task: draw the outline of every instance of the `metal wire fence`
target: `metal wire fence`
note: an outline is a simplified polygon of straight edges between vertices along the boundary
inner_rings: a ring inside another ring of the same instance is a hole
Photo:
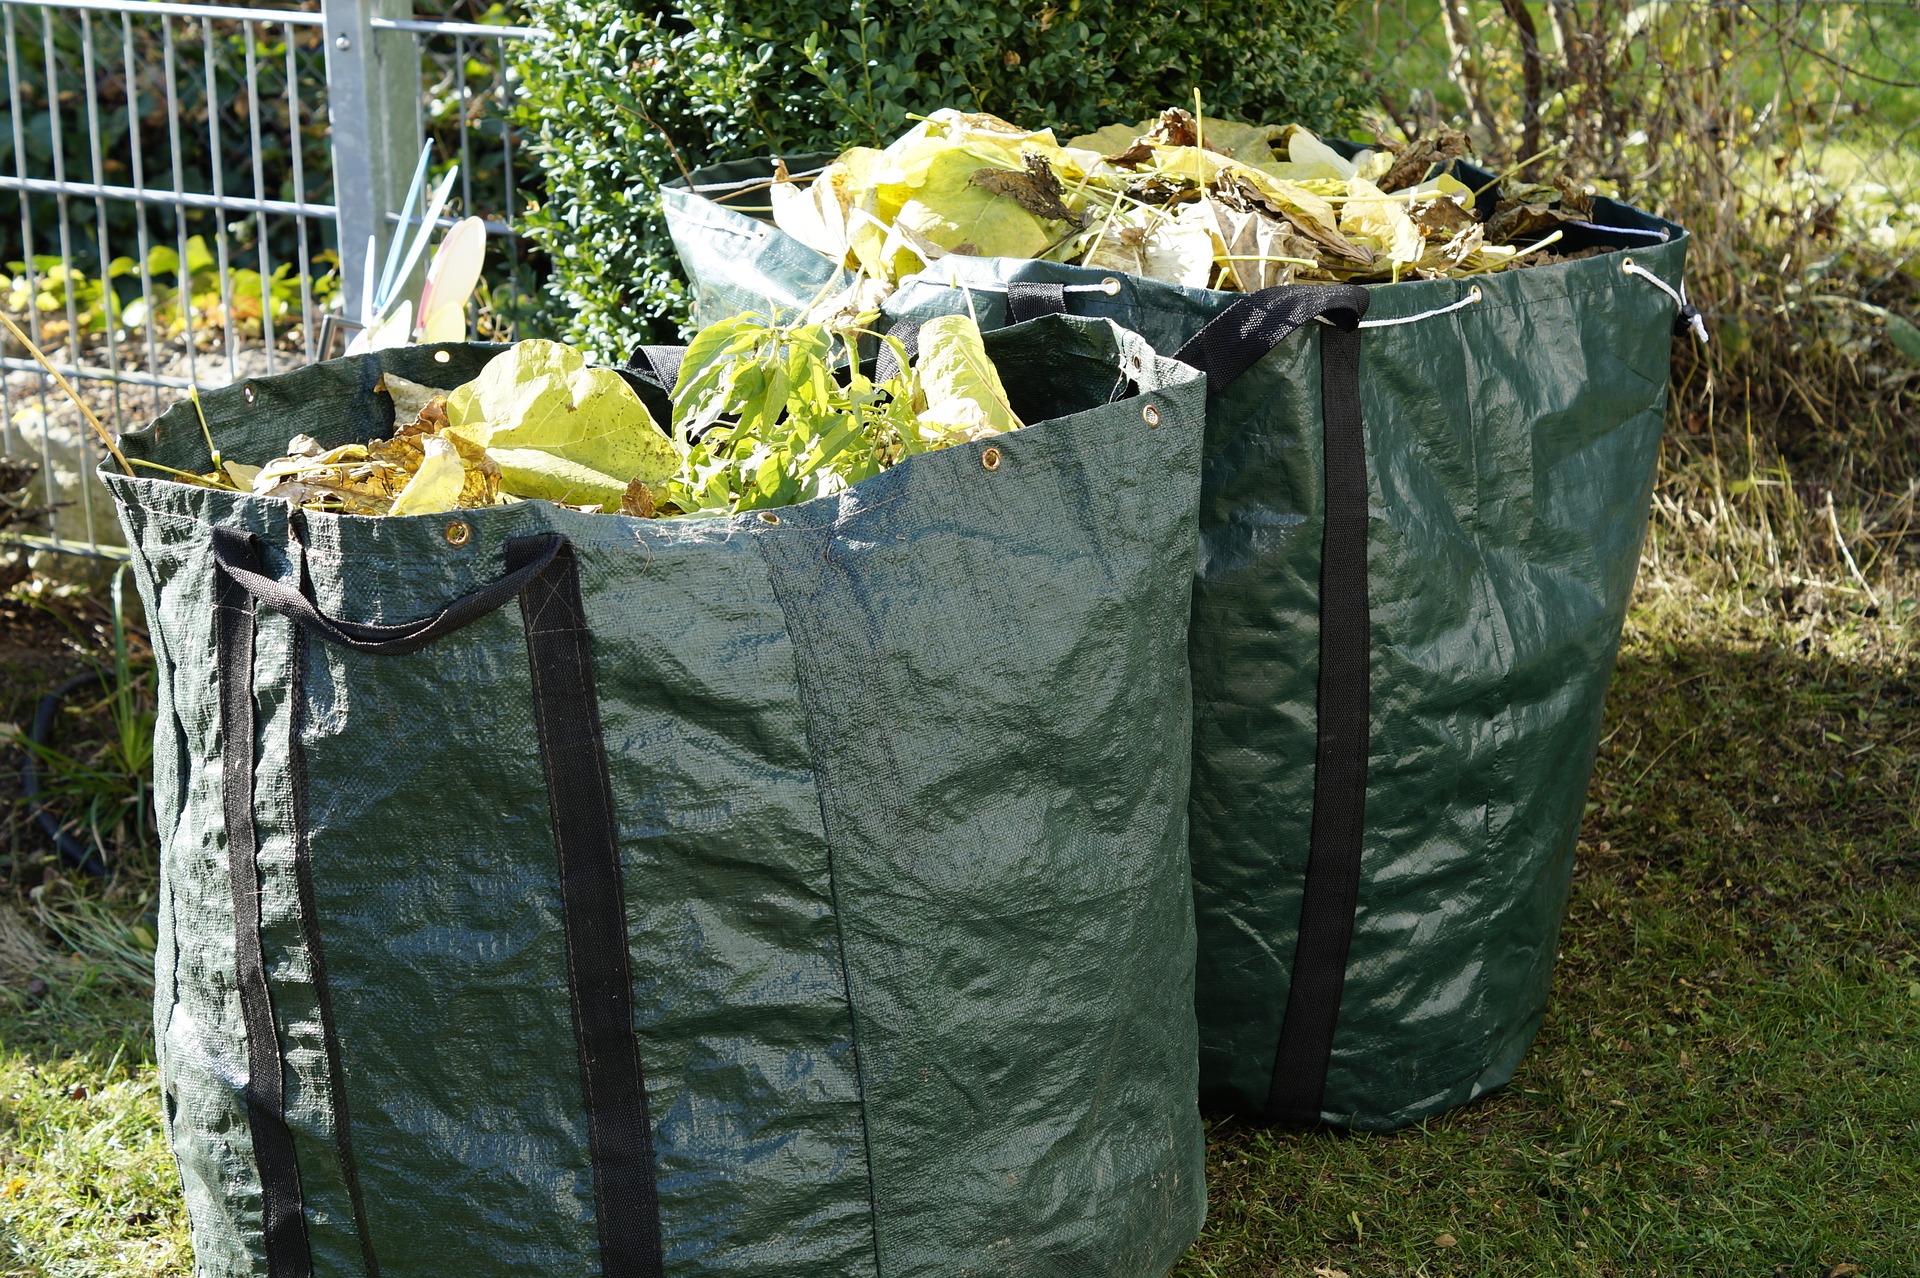
[[[323,314],[357,315],[369,236],[382,246],[421,208],[401,208],[422,139],[436,141],[435,175],[458,161],[457,211],[486,218],[495,247],[474,319],[486,336],[509,336],[535,286],[535,263],[513,227],[539,179],[518,155],[510,42],[540,36],[536,30],[415,13],[409,0],[318,0],[318,10],[231,7],[146,0],[0,0],[9,121],[0,131],[0,302],[114,427],[136,423],[190,387],[214,387],[316,358]],[[1920,125],[1920,6],[1903,0],[1375,0],[1358,15],[1373,70],[1365,95],[1401,131],[1464,126],[1482,156],[1522,177],[1565,171],[1694,227],[1694,293],[1722,336],[1700,367],[1705,381],[1773,388],[1766,410],[1797,415],[1810,431],[1857,419],[1911,425],[1920,376]],[[0,340],[0,449],[37,460],[46,502],[59,507],[38,546],[113,555],[118,535],[90,473],[96,456],[81,421],[24,350]]]
[[[455,212],[483,216],[493,239],[492,265],[474,318],[506,336],[533,272],[513,225],[528,167],[516,166],[510,42],[538,36],[524,27],[424,19],[379,0],[326,0],[319,11],[121,0],[0,0],[9,125],[0,131],[0,303],[112,429],[137,424],[189,389],[218,387],[316,359],[325,314],[356,314],[369,236],[381,247],[424,210],[401,208],[422,139],[436,142],[434,170],[461,163]],[[22,539],[40,549],[118,557],[118,533],[92,471],[98,455],[82,418],[24,347],[0,336],[0,450],[36,461],[44,503],[55,508],[45,535]]]

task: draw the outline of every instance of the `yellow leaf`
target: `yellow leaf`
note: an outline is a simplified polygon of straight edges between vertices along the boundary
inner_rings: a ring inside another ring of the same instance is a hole
[[[588,368],[580,351],[553,341],[523,341],[490,362],[478,377],[447,395],[448,424],[443,433],[463,438],[486,449],[501,465],[503,491],[520,496],[548,497],[556,483],[569,492],[577,490],[583,471],[613,483],[611,492],[600,499],[614,510],[631,479],[661,480],[678,471],[681,456],[676,445],[657,427],[644,404],[613,368]],[[509,467],[508,453],[544,453],[569,465],[550,467],[522,457]],[[524,476],[545,470],[560,476],[537,479],[534,490],[519,486]]]
[[[973,174],[982,167],[982,157],[970,148],[948,150],[929,163],[924,182],[902,206],[894,221],[944,250],[988,257],[1030,258],[1039,255],[1053,240],[1047,223],[1026,210],[1017,200],[972,182]]]
[[[1019,429],[1022,424],[1011,408],[998,372],[985,350],[979,329],[971,318],[958,313],[932,317],[919,329],[919,354],[914,366],[920,401],[917,417],[923,438],[938,444],[974,439]]]
[[[538,498],[573,506],[595,504],[609,512],[619,510],[631,480],[623,480],[555,454],[536,449],[494,448],[488,454],[500,468],[502,491],[521,497]]]
[[[1106,126],[1093,133],[1070,139],[1066,144],[1069,149],[1093,152],[1101,156],[1116,154],[1125,150],[1138,138],[1144,135],[1152,128],[1154,120],[1146,120],[1136,125],[1114,124]]]
[[[1204,117],[1200,120],[1200,136],[1205,148],[1222,152],[1243,163],[1252,164],[1272,162],[1275,156],[1271,146],[1284,134],[1284,128],[1274,125],[1258,125]]]
[[[1421,259],[1425,246],[1424,237],[1408,213],[1405,200],[1385,195],[1372,182],[1356,177],[1349,182],[1349,197],[1341,212],[1340,230],[1349,237],[1363,237],[1378,244],[1391,260],[1404,264],[1416,263]]]
[[[881,152],[868,148],[853,148],[827,167],[805,187],[785,176],[784,165],[769,192],[774,223],[787,234],[842,265],[850,252],[855,224],[854,211],[872,187],[873,175],[884,158]]]
[[[1283,130],[1282,137],[1293,171],[1285,175],[1294,180],[1325,178],[1350,179],[1355,175],[1356,165],[1322,142],[1310,131],[1298,125],[1289,125]]]
[[[421,444],[423,459],[418,469],[395,498],[389,513],[394,516],[439,513],[456,508],[466,481],[466,469],[453,443],[439,437],[428,437]]]

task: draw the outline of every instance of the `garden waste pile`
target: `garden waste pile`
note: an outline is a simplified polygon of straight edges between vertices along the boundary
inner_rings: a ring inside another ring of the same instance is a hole
[[[852,335],[818,324],[778,327],[741,315],[703,330],[688,348],[673,391],[670,429],[663,429],[618,370],[589,366],[580,350],[544,339],[521,342],[494,358],[475,379],[449,391],[420,385],[387,373],[373,389],[395,403],[392,437],[325,449],[307,435],[293,437],[284,456],[256,465],[225,459],[209,436],[213,467],[204,473],[169,472],[181,482],[284,499],[305,509],[363,515],[417,515],[541,498],[582,509],[648,517],[763,509],[834,493],[914,454],[1021,428],[974,322],[956,314],[928,324],[919,335],[917,360],[892,338],[897,375],[876,381],[844,357]]]
[[[863,278],[859,306],[871,305],[896,283],[951,254],[1045,260],[1120,271],[1189,287],[1247,291],[1297,282],[1382,282],[1477,275],[1590,253],[1552,255],[1559,224],[1587,219],[1591,198],[1563,177],[1551,184],[1507,182],[1484,217],[1476,189],[1437,168],[1466,156],[1466,136],[1445,128],[1397,147],[1384,144],[1347,158],[1300,125],[1257,125],[1205,118],[1174,108],[1141,125],[1113,125],[1061,145],[1050,130],[1026,130],[991,115],[942,109],[886,147],[850,149],[804,184],[781,167],[770,190],[773,219],[782,230]]]

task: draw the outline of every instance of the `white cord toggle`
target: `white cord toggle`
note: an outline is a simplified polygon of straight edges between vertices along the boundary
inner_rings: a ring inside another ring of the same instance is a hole
[[[1622,266],[1623,273],[1646,279],[1668,295],[1676,304],[1679,318],[1685,322],[1697,340],[1705,345],[1710,339],[1702,315],[1687,299],[1684,282],[1677,291],[1658,276],[1636,264],[1631,257],[1625,257]]]

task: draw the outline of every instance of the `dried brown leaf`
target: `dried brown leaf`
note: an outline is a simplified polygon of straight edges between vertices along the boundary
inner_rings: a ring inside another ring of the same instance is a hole
[[[1037,217],[1081,225],[1084,221],[1065,202],[1065,191],[1052,167],[1043,156],[1029,152],[1024,157],[1024,172],[984,166],[972,172],[971,183],[999,195],[1013,199],[1025,210]]]
[[[1396,153],[1393,164],[1377,183],[1382,191],[1391,192],[1414,186],[1424,180],[1431,167],[1463,157],[1468,153],[1469,140],[1463,132],[1442,126],[1432,134],[1414,139]]]
[[[636,478],[629,483],[621,502],[621,513],[642,518],[653,518],[658,507],[653,494],[641,479]]]

